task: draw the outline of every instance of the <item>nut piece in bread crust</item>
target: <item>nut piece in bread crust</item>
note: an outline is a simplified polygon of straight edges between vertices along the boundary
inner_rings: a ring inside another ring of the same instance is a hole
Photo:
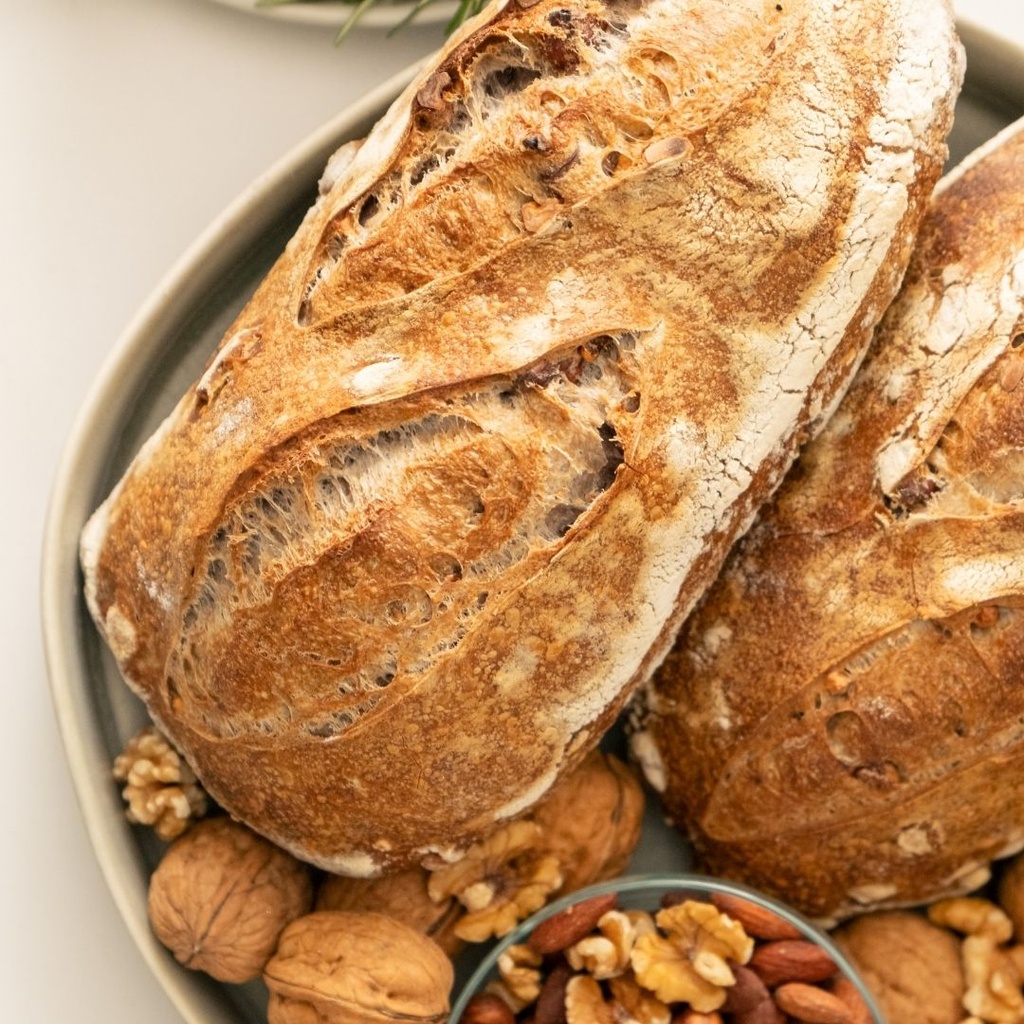
[[[890,309],[854,384],[824,431],[807,449],[689,621],[637,713],[637,741],[656,771],[670,815],[691,834],[705,867],[773,893],[814,917],[832,920],[874,906],[923,902],[971,891],[986,881],[991,861],[1020,850],[1024,829],[1024,484],[1024,242],[1024,122],[1017,122],[944,179],[923,225],[901,295]]]
[[[691,603],[717,573],[725,553],[845,388],[901,276],[924,204],[940,172],[963,62],[948,2],[912,0],[542,0],[491,6],[446,43],[361,145],[348,146],[326,174],[320,197],[197,381],[142,451],[82,535],[86,599],[125,676],[221,807],[297,855],[333,872],[365,876],[459,854],[532,806],[587,754],[665,653]]]

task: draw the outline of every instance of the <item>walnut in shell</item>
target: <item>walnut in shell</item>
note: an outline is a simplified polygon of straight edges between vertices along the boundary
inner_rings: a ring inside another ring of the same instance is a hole
[[[635,773],[615,756],[597,750],[587,757],[580,767],[565,777],[536,808],[532,816],[542,830],[546,847],[558,860],[563,879],[560,892],[567,893],[597,882],[612,878],[623,872],[639,840],[645,804],[644,791]]]
[[[148,898],[149,919],[156,935],[184,966],[202,971],[221,981],[239,983],[257,977],[273,953],[283,928],[292,920],[308,911],[312,900],[312,885],[308,867],[285,851],[228,818],[220,817],[200,822],[172,844],[151,877]]]
[[[433,939],[450,956],[455,956],[464,946],[464,942],[455,934],[454,927],[464,912],[461,904],[452,897],[435,902],[429,894],[427,884],[429,873],[424,868],[414,867],[396,873],[368,879],[327,874],[316,894],[315,909],[354,912],[374,912],[398,919]]]
[[[409,926],[382,914],[317,911],[294,920],[283,932],[276,952],[265,968],[264,979],[269,989],[268,1024],[379,1024],[398,1020],[412,1024],[430,1024],[447,1020],[450,992],[454,977],[451,962],[437,944]]]
[[[965,1016],[962,1000],[965,988],[959,941],[951,932],[930,922],[922,915],[908,911],[887,911],[868,914],[845,925],[835,933],[836,942],[847,954],[876,1000],[887,1021],[913,1021],[917,1024],[958,1024]]]

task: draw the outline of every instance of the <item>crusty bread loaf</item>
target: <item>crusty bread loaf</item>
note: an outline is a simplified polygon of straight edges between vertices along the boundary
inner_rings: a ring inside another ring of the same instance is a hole
[[[923,228],[901,295],[884,320],[862,370],[834,417],[803,455],[689,620],[643,701],[647,714],[633,740],[675,821],[688,827],[707,866],[776,893],[817,917],[839,917],[878,903],[912,903],[972,888],[985,880],[989,862],[1024,846],[1024,299],[1024,128],[1021,121],[943,180]]]
[[[448,857],[531,804],[590,749],[665,651],[684,614],[790,462],[797,443],[843,391],[900,279],[925,202],[939,176],[962,66],[948,3],[913,0],[582,0],[519,2],[488,10],[445,46],[363,143],[346,146],[328,167],[320,198],[205,370],[84,532],[82,551],[88,603],[125,674],[215,798],[237,817],[299,855],[340,873],[370,874],[433,854]]]

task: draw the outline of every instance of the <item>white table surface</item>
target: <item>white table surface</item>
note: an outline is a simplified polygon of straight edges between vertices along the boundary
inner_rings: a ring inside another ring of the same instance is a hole
[[[362,29],[339,50],[332,46],[332,29],[277,21],[202,0],[0,0],[0,193],[3,197],[0,244],[0,409],[5,484],[0,505],[0,536],[3,540],[0,696],[4,836],[0,852],[0,1020],[14,1024],[181,1024],[179,1016],[136,952],[102,880],[79,813],[54,718],[43,659],[39,623],[39,553],[49,489],[69,429],[89,386],[132,314],[188,245],[239,192],[279,156],[363,92],[440,44],[439,27],[413,27],[389,39],[380,31]],[[957,0],[960,14],[1024,44],[1024,10],[1017,0]]]

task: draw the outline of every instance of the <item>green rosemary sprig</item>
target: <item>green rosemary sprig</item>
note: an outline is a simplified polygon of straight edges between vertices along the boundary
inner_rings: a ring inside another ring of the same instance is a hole
[[[340,43],[358,23],[360,19],[368,10],[385,2],[409,8],[407,12],[395,26],[387,32],[389,37],[415,20],[421,11],[439,0],[339,0],[351,8],[335,38],[335,43]],[[455,11],[445,27],[445,33],[450,34],[466,20],[480,11],[488,0],[458,0]],[[260,8],[275,7],[298,3],[311,3],[338,2],[338,0],[255,0],[255,7]]]

